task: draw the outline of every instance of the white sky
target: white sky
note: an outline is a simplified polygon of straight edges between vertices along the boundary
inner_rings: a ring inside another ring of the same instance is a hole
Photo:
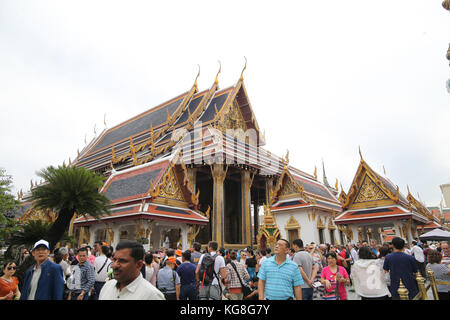
[[[235,84],[244,65],[244,55],[248,60],[244,80],[259,126],[266,131],[267,149],[282,157],[289,148],[291,165],[312,174],[316,165],[322,178],[321,159],[324,159],[328,180],[333,187],[337,178],[347,193],[359,163],[358,145],[364,158],[375,171],[383,175],[383,164],[389,179],[399,186],[402,193],[407,194],[406,185],[428,205],[439,205],[441,198],[439,185],[450,182],[450,96],[444,85],[450,77],[449,61],[445,58],[450,38],[450,13],[442,7],[441,0],[377,1],[346,0],[342,1],[98,1],[32,1],[0,0],[0,164],[14,179],[14,192],[29,189],[31,179],[38,180],[36,171],[50,165],[57,165],[76,157],[77,150],[84,147],[85,133],[89,142],[94,136],[94,124],[98,135],[103,128],[104,113],[109,128],[189,90],[197,73],[197,63],[201,66],[199,90],[207,89],[212,85],[221,60],[222,66],[219,82],[221,89]]]

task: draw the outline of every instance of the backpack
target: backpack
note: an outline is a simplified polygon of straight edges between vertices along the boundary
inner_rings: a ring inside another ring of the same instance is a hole
[[[199,275],[202,282],[202,288],[205,284],[207,286],[211,284],[215,276],[219,282],[219,279],[217,275],[214,270],[215,260],[218,255],[219,254],[215,254],[213,257],[210,253],[208,253],[203,256],[201,265],[199,271]]]

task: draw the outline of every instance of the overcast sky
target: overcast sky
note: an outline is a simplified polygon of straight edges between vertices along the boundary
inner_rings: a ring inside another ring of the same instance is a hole
[[[347,193],[359,163],[358,145],[367,163],[381,175],[385,166],[387,176],[406,195],[406,185],[428,205],[439,205],[441,194],[439,185],[450,182],[450,95],[444,84],[450,77],[449,61],[445,57],[450,42],[450,13],[441,6],[442,0],[378,1],[345,0],[341,1],[99,1],[32,1],[0,0],[0,166],[13,176],[14,192],[29,189],[31,179],[38,180],[36,171],[50,165],[57,165],[76,157],[77,149],[83,149],[86,133],[88,142],[94,137],[94,125],[98,134],[103,130],[105,113],[107,126],[111,127],[191,89],[200,64],[199,90],[209,89],[222,62],[219,86],[223,88],[236,84],[244,64],[244,55],[249,60],[243,79],[260,128],[265,131],[268,149],[281,157],[290,151],[290,164],[312,175],[316,165],[321,180],[323,157],[329,183],[334,186],[337,177]]]

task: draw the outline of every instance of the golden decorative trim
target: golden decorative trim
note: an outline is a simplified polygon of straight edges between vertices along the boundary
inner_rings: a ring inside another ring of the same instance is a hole
[[[368,175],[365,175],[362,185],[360,188],[360,190],[353,203],[359,203],[372,201],[389,199],[377,185],[372,181]]]
[[[173,171],[173,168],[170,168],[160,183],[161,187],[160,191],[159,196],[162,197],[175,200],[184,201],[186,201],[185,200],[181,191],[180,186],[175,175]]]
[[[298,231],[299,237],[300,235],[300,231],[301,227],[298,221],[291,215],[285,227],[286,230],[290,230],[294,229]]]
[[[317,224],[317,228],[320,229],[325,229],[325,226],[320,216],[318,216]]]

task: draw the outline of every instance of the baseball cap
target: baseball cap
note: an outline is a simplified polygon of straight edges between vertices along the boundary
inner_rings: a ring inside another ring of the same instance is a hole
[[[33,250],[34,250],[39,246],[44,246],[49,250],[50,250],[49,245],[50,244],[46,241],[44,240],[40,240],[38,241],[34,244],[32,251]]]

